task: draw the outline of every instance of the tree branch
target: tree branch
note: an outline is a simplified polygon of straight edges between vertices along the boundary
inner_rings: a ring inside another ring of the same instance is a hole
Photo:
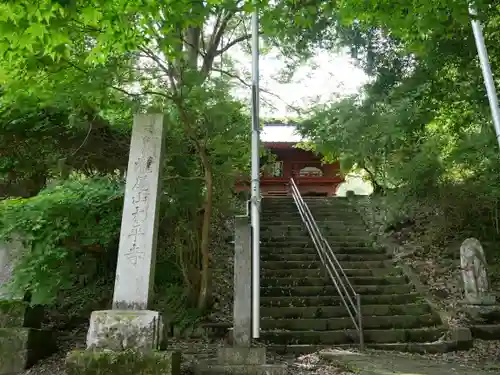
[[[166,62],[164,61],[155,54],[152,50],[147,47],[143,46],[140,46],[139,49],[141,51],[148,57],[158,64],[158,65],[164,72],[168,74],[170,70],[165,66]]]
[[[218,56],[226,52],[234,46],[244,41],[251,39],[252,35],[250,34],[247,34],[240,36],[228,42],[224,47],[219,50],[215,51],[215,56]],[[263,35],[263,31],[259,31],[259,35]]]
[[[246,40],[248,40],[251,38],[251,34],[247,34],[236,38],[231,41],[228,42],[224,47],[219,50],[218,49],[215,53],[215,56],[218,56],[226,52],[234,46]]]
[[[217,68],[212,68],[212,71],[221,73],[229,77],[237,80],[245,86],[251,88],[251,84],[247,82],[236,74]],[[259,91],[265,93],[274,97],[281,101],[289,108],[296,112],[301,112],[301,110],[287,103],[278,95],[268,90],[259,87]]]
[[[203,64],[201,70],[203,76],[207,77],[209,73],[212,68],[214,59],[217,55],[217,49],[219,46],[223,35],[230,21],[236,13],[233,11],[228,11],[226,15],[222,19],[218,28],[214,27],[214,31],[211,38],[206,54],[203,60]]]

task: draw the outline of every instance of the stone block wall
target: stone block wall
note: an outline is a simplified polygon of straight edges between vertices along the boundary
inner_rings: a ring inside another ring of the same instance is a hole
[[[10,375],[23,372],[27,368],[33,365],[38,361],[52,354],[56,350],[54,340],[50,331],[41,329],[41,321],[43,314],[41,307],[32,307],[26,302],[22,300],[0,300],[0,375]]]

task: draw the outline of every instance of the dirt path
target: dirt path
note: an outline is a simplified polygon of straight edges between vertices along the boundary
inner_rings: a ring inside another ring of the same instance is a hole
[[[383,353],[368,353],[364,354],[341,351],[321,352],[321,357],[333,362],[337,366],[343,368],[351,373],[362,375],[472,375],[490,375],[494,373],[498,374],[500,370],[500,365],[495,369],[489,365],[489,369],[482,369],[465,365],[457,362],[444,362],[438,359],[428,359],[416,357],[414,358],[397,354]]]

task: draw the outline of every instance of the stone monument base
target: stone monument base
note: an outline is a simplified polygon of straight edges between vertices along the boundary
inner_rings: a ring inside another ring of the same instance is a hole
[[[162,318],[159,312],[148,310],[104,310],[100,311],[95,311],[91,314],[89,329],[87,336],[87,349],[101,349],[119,351],[129,349],[147,351],[160,349],[159,348],[164,338],[164,327]]]
[[[140,374],[145,375],[180,375],[180,369],[181,357],[179,352],[141,351],[129,349],[122,351],[98,350],[88,350],[74,351],[69,353],[66,358],[66,375],[136,375]]]
[[[287,366],[284,364],[266,364],[266,348],[262,347],[227,347],[218,349],[216,361],[201,361],[195,365],[194,372],[195,375],[287,375]]]

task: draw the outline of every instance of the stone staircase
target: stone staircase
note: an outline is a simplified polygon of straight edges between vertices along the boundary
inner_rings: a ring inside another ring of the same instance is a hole
[[[305,353],[332,346],[356,346],[359,341],[357,331],[333,284],[327,274],[291,197],[263,198],[261,222],[261,338],[271,350],[281,353]],[[347,201],[341,198],[305,198],[318,225],[331,246],[354,288],[361,296],[365,342],[367,347],[400,351],[433,352],[445,350],[446,341],[438,341],[446,332],[438,317],[418,294],[398,268],[394,267],[390,258],[383,249],[375,248],[370,240],[360,216],[352,210]]]

